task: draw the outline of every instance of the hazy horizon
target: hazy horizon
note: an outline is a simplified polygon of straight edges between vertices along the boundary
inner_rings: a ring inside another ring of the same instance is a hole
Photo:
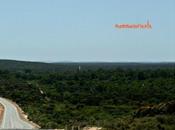
[[[175,63],[175,61],[45,61],[31,60],[25,60],[11,59],[0,59],[0,61],[12,61],[27,62],[32,62],[47,63],[147,63],[145,64],[150,63],[154,63],[152,64],[157,63]]]

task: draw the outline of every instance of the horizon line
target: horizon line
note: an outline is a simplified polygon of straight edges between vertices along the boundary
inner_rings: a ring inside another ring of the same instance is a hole
[[[25,62],[29,62],[44,63],[175,63],[175,61],[46,61],[32,60],[26,60],[12,59],[0,59],[0,61],[4,61],[2,60],[6,61],[10,61]]]

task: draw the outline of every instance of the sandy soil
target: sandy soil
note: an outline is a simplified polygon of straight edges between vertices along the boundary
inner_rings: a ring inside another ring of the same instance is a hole
[[[2,122],[4,110],[4,108],[2,104],[0,104],[0,125]]]
[[[83,130],[101,130],[103,128],[99,127],[87,127],[83,128]]]

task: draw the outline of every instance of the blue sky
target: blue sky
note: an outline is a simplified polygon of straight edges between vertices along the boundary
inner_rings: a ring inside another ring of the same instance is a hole
[[[144,62],[152,62],[175,61],[175,4],[175,0],[158,1],[148,0],[89,0],[85,1],[79,0],[0,0],[0,59],[14,59],[19,60],[42,61],[56,62],[61,61],[102,61],[119,62],[123,61]],[[126,29],[122,30],[114,28],[114,24],[122,23],[126,23],[130,24],[135,23],[146,23],[148,19],[154,28],[150,30],[136,29]]]

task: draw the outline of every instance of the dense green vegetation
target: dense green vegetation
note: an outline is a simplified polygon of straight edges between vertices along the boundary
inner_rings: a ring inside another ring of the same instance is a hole
[[[80,125],[82,126],[91,125],[101,126],[112,130],[119,129],[159,129],[164,128],[171,129],[175,128],[174,123],[175,115],[156,115],[152,117],[142,117],[133,119],[133,113],[140,107],[144,105],[153,104],[175,100],[175,68],[171,65],[168,67],[160,67],[152,69],[144,67],[144,69],[138,69],[137,67],[131,68],[118,68],[106,69],[102,68],[96,69],[90,69],[80,70],[76,69],[73,71],[47,71],[42,72],[26,67],[18,69],[14,71],[1,69],[0,74],[0,96],[8,98],[18,103],[29,116],[29,118],[38,124],[43,128],[64,128],[65,126]],[[170,124],[169,119],[173,119]]]

